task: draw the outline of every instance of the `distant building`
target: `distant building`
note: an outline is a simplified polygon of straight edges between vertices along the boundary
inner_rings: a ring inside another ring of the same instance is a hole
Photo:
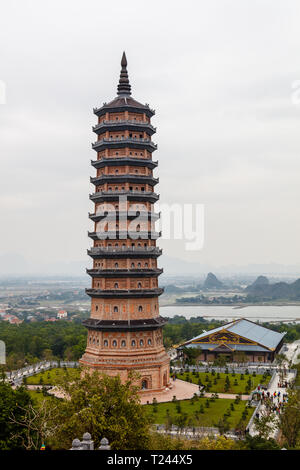
[[[61,310],[57,313],[57,317],[58,319],[67,318],[68,315],[67,311],[63,310]]]
[[[220,327],[204,332],[198,336],[180,345],[177,349],[179,353],[184,351],[184,348],[194,348],[199,350],[198,360],[206,362],[212,362],[220,356],[226,357],[228,362],[234,362],[242,357],[248,362],[273,362],[275,354],[279,352],[283,344],[283,339],[286,333],[279,333],[255,323],[246,319],[242,318],[226,324]]]
[[[13,315],[9,314],[7,314],[2,317],[2,319],[5,321],[7,321],[12,324],[19,324],[23,322],[23,320],[21,320],[17,317]]]
[[[19,324],[23,323],[23,320],[21,320],[16,317],[15,317],[11,319],[10,322],[11,324],[15,324],[19,325]]]

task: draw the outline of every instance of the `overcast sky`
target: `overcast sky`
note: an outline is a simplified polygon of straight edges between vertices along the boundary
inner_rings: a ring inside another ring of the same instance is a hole
[[[0,254],[19,253],[26,259],[33,270],[52,262],[84,260],[91,241],[87,237],[87,230],[92,228],[86,214],[93,209],[88,197],[92,189],[88,178],[95,173],[89,162],[96,156],[90,145],[96,139],[90,127],[97,121],[91,109],[115,97],[122,51],[126,51],[133,97],[157,110],[152,123],[158,128],[154,139],[159,147],[153,158],[160,161],[155,173],[160,179],[158,190],[164,203],[184,202],[205,204],[205,243],[202,251],[186,252],[182,242],[161,241],[160,245],[169,256],[216,265],[258,263],[299,264],[300,260],[299,242],[300,232],[299,202],[300,198],[300,108],[292,86],[300,77],[299,1],[259,0],[186,0],[119,1],[69,0],[17,1],[5,0],[0,3],[0,78],[6,85],[6,104],[0,104],[0,200],[1,234]]]

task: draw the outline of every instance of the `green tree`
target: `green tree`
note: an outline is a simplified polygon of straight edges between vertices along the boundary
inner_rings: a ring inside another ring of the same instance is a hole
[[[272,412],[268,410],[264,410],[261,414],[259,418],[255,417],[254,421],[254,425],[255,429],[257,432],[259,437],[263,439],[268,439],[273,431],[276,429],[276,417]]]
[[[131,374],[128,380],[123,385],[119,376],[112,377],[96,372],[84,371],[80,376],[75,378],[70,382],[64,378],[58,386],[61,392],[69,398],[59,403],[58,429],[53,444],[55,448],[69,449],[73,439],[77,436],[81,436],[85,432],[89,432],[95,441],[95,446],[98,447],[103,436],[108,439],[112,448],[118,450],[147,449],[149,441],[149,428],[150,420],[145,408],[141,406],[138,392],[138,388],[135,384],[138,378],[137,374]]]
[[[14,414],[18,419],[22,419],[26,409],[32,402],[30,396],[23,386],[14,391],[10,385],[1,380],[0,385],[0,450],[12,450],[21,449],[23,446],[23,440],[25,437],[25,430],[18,424],[12,422],[11,418]]]
[[[300,436],[300,391],[296,389],[291,389],[288,393],[288,400],[287,404],[285,404],[283,412],[280,417],[279,427],[289,447],[295,448],[298,443]]]
[[[227,416],[225,417],[224,415],[224,417],[219,419],[217,423],[214,423],[214,426],[218,428],[220,434],[222,435],[226,433],[229,429],[230,428],[230,424],[228,422]]]

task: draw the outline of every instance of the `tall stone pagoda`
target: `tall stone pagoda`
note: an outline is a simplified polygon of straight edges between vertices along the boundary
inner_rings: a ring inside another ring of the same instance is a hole
[[[155,112],[147,105],[142,104],[131,97],[131,87],[128,77],[126,56],[123,52],[117,95],[116,99],[93,110],[98,119],[98,124],[92,128],[97,135],[97,140],[92,146],[97,153],[97,159],[91,162],[97,172],[96,177],[91,178],[91,182],[95,187],[95,192],[89,197],[95,205],[95,211],[88,216],[95,223],[94,230],[88,234],[93,241],[93,246],[87,253],[93,258],[93,268],[86,271],[92,277],[92,288],[85,290],[91,298],[91,317],[83,322],[88,330],[86,351],[80,361],[81,365],[111,375],[120,375],[122,381],[126,380],[129,372],[133,370],[139,373],[141,391],[160,391],[169,385],[169,358],[164,348],[162,328],[166,322],[159,314],[158,296],[164,291],[158,285],[158,277],[164,270],[157,268],[157,260],[162,250],[156,247],[156,239],[161,235],[155,231],[155,222],[160,216],[154,212],[154,204],[160,198],[154,189],[159,180],[153,176],[153,171],[157,166],[157,161],[153,161],[152,154],[157,147],[150,138],[156,131],[150,121]]]

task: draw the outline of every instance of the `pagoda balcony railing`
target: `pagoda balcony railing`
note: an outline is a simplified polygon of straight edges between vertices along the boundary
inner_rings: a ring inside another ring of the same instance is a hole
[[[110,239],[114,239],[112,240],[119,239],[124,240],[128,238],[134,240],[147,240],[152,239],[150,240],[155,240],[161,237],[162,232],[152,231],[123,230],[115,229],[117,230],[93,232],[88,232],[88,237],[89,237],[95,240],[97,239],[101,240]]]
[[[96,213],[88,213],[88,215],[90,219],[95,221],[100,220],[104,218],[110,218],[114,219],[115,217],[118,218],[135,218],[137,217],[145,219],[155,221],[153,220],[158,220],[161,216],[161,212],[156,213],[151,211],[130,210],[126,211],[118,211],[120,210],[112,211],[103,210]]]
[[[95,200],[100,197],[110,196],[113,197],[117,197],[123,195],[131,196],[139,198],[142,197],[151,198],[156,201],[159,199],[159,195],[151,191],[147,191],[125,190],[120,190],[116,191],[110,190],[112,191],[99,191],[89,195],[89,196],[91,200]]]
[[[157,144],[154,144],[150,139],[144,138],[133,138],[126,137],[122,138],[104,138],[95,142],[92,144],[92,148],[94,149],[104,144],[111,143],[116,144],[122,144],[126,143],[131,144],[138,144],[145,145],[145,144],[149,146],[153,149],[156,150],[157,148]]]
[[[121,268],[105,268],[107,269],[101,268],[94,268],[90,269],[86,269],[87,274],[100,274],[103,272],[111,272],[116,274],[121,273],[159,273],[159,274],[163,273],[163,268],[125,268],[127,269]]]
[[[117,127],[121,124],[122,125],[132,125],[137,126],[142,128],[146,126],[146,127],[150,128],[153,132],[156,132],[156,128],[150,123],[147,121],[141,121],[129,120],[123,119],[125,120],[121,120],[115,121],[117,120],[112,121],[108,120],[104,120],[100,123],[94,126],[93,127],[93,131],[95,131],[102,128],[103,127],[109,126],[113,127]]]
[[[96,168],[102,168],[106,166],[116,166],[114,165],[122,166],[129,165],[140,166],[144,166],[154,170],[158,165],[158,161],[152,160],[151,156],[136,156],[136,157],[125,155],[119,155],[115,156],[102,156],[97,160],[91,160],[91,165]]]
[[[103,183],[107,180],[111,180],[114,185],[113,181],[118,182],[118,180],[122,180],[130,182],[135,181],[144,183],[144,184],[148,182],[148,184],[153,185],[153,186],[159,183],[159,178],[155,178],[151,175],[131,174],[125,174],[120,173],[118,174],[105,174],[98,176],[94,177],[90,177],[90,181],[91,183],[96,185],[102,183]]]
[[[145,319],[131,320],[106,320],[90,318],[87,319],[82,322],[83,325],[89,328],[103,330],[112,330],[116,329],[121,330],[136,330],[154,328],[159,328],[165,325],[168,321],[168,320],[159,316],[160,317],[149,318]],[[149,358],[146,359],[149,360]]]
[[[124,274],[128,275],[133,274],[140,274],[159,275],[163,273],[163,268],[126,268],[128,269],[120,268],[94,268],[92,269],[86,269],[87,274],[94,276],[105,274],[109,274],[120,275]]]
[[[130,162],[137,162],[141,163],[145,160],[151,160],[156,166],[158,165],[158,161],[153,161],[151,158],[151,156],[146,156],[142,155],[142,156],[135,157],[131,155],[122,155],[108,156],[104,156],[104,155],[98,160],[91,160],[91,162],[92,164],[98,162],[102,160],[110,160],[114,161],[117,160],[121,161],[123,160],[127,160]]]
[[[105,289],[107,290],[88,288],[90,289],[86,289],[86,293],[91,296],[100,296],[98,297],[107,296],[111,297],[118,296],[123,296],[121,295],[138,297],[149,296],[157,296],[161,295],[164,291],[164,289],[162,288],[156,288],[150,289],[152,288],[141,289],[143,288],[137,289]]]
[[[121,246],[117,247],[111,246],[96,246],[92,248],[89,251],[96,254],[99,253],[115,253],[126,252],[130,253],[141,252],[154,253],[161,254],[162,250],[156,246]]]
[[[92,247],[88,252],[89,255],[114,254],[128,253],[129,254],[135,253],[140,254],[145,253],[150,255],[153,254],[161,255],[162,253],[162,249],[153,246],[143,247],[122,246],[120,247]]]

